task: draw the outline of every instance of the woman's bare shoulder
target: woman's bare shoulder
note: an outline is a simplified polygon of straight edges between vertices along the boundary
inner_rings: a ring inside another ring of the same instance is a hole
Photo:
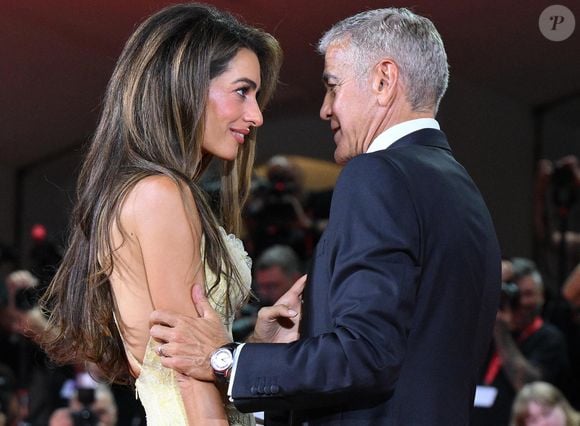
[[[184,212],[188,212],[187,216],[193,215],[192,219],[196,219],[197,210],[191,192],[185,183],[177,182],[173,179],[164,175],[152,175],[144,178],[137,182],[129,192],[122,206],[121,214],[122,220],[125,224],[131,225],[146,224],[156,220],[169,221],[179,218],[183,218]]]

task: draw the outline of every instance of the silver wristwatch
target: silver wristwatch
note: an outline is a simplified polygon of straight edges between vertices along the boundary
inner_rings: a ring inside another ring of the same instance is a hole
[[[213,371],[215,378],[218,383],[225,383],[229,382],[234,361],[234,352],[239,344],[237,343],[229,343],[222,346],[213,352],[210,357],[210,365]]]

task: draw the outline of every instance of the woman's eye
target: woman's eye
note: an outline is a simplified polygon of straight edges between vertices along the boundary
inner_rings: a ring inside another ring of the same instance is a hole
[[[245,97],[247,94],[249,90],[249,87],[243,87],[236,89],[236,93],[243,97]]]

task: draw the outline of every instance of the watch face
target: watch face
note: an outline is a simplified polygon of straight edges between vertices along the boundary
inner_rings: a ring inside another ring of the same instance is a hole
[[[231,351],[225,348],[221,348],[212,354],[210,361],[211,367],[215,370],[220,372],[226,370],[232,366],[233,362],[233,356]]]

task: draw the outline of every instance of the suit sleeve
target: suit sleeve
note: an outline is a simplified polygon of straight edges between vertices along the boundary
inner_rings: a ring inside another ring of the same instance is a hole
[[[350,161],[343,171],[334,192],[329,224],[321,242],[325,254],[317,255],[310,280],[313,309],[327,309],[330,322],[327,332],[289,344],[247,344],[240,353],[232,394],[236,406],[243,411],[275,409],[304,409],[359,399],[382,396],[393,391],[405,354],[406,339],[410,329],[420,271],[420,229],[413,200],[403,174],[386,159],[371,155],[362,155]],[[329,283],[317,283],[318,268],[328,268]]]

